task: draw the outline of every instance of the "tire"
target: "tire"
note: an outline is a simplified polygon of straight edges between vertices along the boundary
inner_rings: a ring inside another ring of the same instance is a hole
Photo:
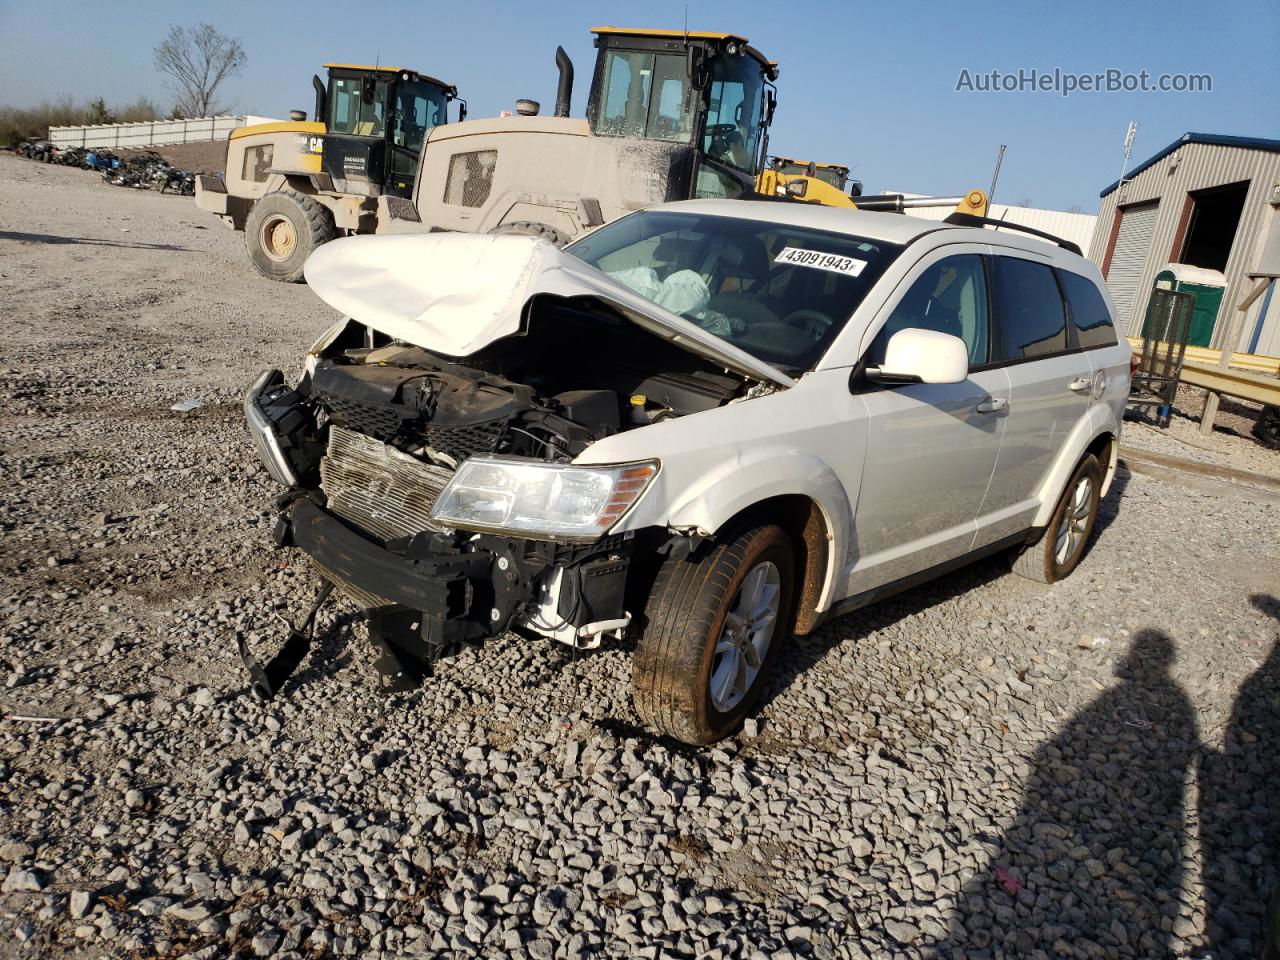
[[[660,566],[646,606],[645,627],[634,654],[632,682],[634,705],[641,719],[655,733],[667,735],[689,744],[710,744],[732,733],[755,704],[790,627],[795,576],[794,548],[786,532],[774,524],[755,524],[719,539],[699,558],[669,558]],[[737,642],[725,634],[731,612],[754,597],[760,618],[768,617],[769,596],[774,606],[767,630],[738,632]],[[718,695],[711,690],[712,681],[718,681]],[[752,674],[751,659],[758,664]]]
[[[1051,584],[1067,577],[1075,568],[1083,557],[1097,517],[1103,474],[1100,464],[1093,455],[1086,455],[1078,465],[1063,493],[1048,526],[1036,541],[1025,546],[1014,560],[1013,572],[1043,584]]]
[[[569,238],[556,228],[542,223],[523,221],[518,221],[500,225],[492,230],[490,234],[526,235],[539,237],[547,240],[557,247],[562,247],[567,243]]]
[[[1275,450],[1280,450],[1280,407],[1267,405],[1263,407],[1253,428],[1252,433],[1264,445]]]
[[[310,254],[321,245],[333,238],[335,231],[332,213],[312,197],[290,190],[268,193],[256,202],[248,215],[245,226],[246,246],[251,262],[264,277],[280,282],[294,283],[303,281],[303,267]]]

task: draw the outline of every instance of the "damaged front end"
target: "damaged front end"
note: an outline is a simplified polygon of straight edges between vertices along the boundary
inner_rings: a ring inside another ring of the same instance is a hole
[[[284,486],[275,538],[278,545],[309,555],[320,577],[366,611],[381,670],[398,689],[413,685],[447,654],[511,630],[586,649],[623,634],[641,597],[632,557],[652,559],[654,543],[671,536],[665,529],[621,532],[624,518],[661,472],[657,459],[605,465],[575,462],[598,440],[739,400],[760,383],[737,368],[748,362],[713,355],[682,327],[669,333],[638,317],[601,278],[565,279],[586,265],[529,238],[412,238],[435,264],[461,250],[474,271],[476,258],[497,257],[484,277],[511,276],[509,289],[479,286],[475,276],[455,281],[450,297],[440,276],[428,292],[405,290],[390,298],[385,284],[363,284],[384,300],[380,307],[361,299],[349,264],[322,248],[307,265],[308,280],[322,297],[354,315],[327,332],[308,355],[305,375],[295,389],[275,370],[262,374],[245,399],[246,418],[259,455],[272,477]],[[271,697],[308,647],[312,614],[265,667],[241,648],[258,696]],[[376,254],[369,244],[352,246],[356,253]],[[414,314],[430,296],[438,305]]]

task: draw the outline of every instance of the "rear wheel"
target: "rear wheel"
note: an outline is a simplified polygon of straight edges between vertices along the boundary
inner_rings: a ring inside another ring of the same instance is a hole
[[[701,559],[667,559],[659,570],[646,609],[646,625],[633,661],[633,696],[637,712],[652,730],[692,744],[712,743],[730,734],[754,705],[788,630],[795,575],[794,549],[786,533],[777,525],[755,525],[718,540]]]
[[[282,282],[299,282],[303,280],[303,267],[307,258],[321,245],[333,238],[335,230],[331,212],[313,198],[291,190],[268,193],[256,202],[250,212],[245,225],[246,246],[251,260],[263,277]]]
[[[1102,469],[1094,455],[1086,455],[1077,467],[1063,494],[1047,528],[1037,541],[1024,547],[1014,562],[1014,572],[1041,583],[1050,584],[1067,577],[1082,559],[1096,519],[1102,484]]]

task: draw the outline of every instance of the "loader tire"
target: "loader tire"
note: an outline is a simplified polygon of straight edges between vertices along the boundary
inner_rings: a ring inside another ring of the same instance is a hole
[[[253,205],[245,224],[245,241],[251,262],[264,277],[280,282],[293,283],[304,281],[303,268],[308,257],[320,246],[334,237],[335,229],[332,213],[312,197],[290,190],[268,193]]]
[[[561,231],[547,224],[525,221],[518,221],[498,226],[491,231],[492,234],[523,235],[535,236],[547,240],[557,247],[562,247],[570,240]]]

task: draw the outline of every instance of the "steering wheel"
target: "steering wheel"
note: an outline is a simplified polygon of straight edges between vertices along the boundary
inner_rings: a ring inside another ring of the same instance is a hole
[[[802,328],[815,342],[822,339],[834,323],[834,319],[826,313],[812,309],[798,309],[786,315],[782,320],[783,324]]]

